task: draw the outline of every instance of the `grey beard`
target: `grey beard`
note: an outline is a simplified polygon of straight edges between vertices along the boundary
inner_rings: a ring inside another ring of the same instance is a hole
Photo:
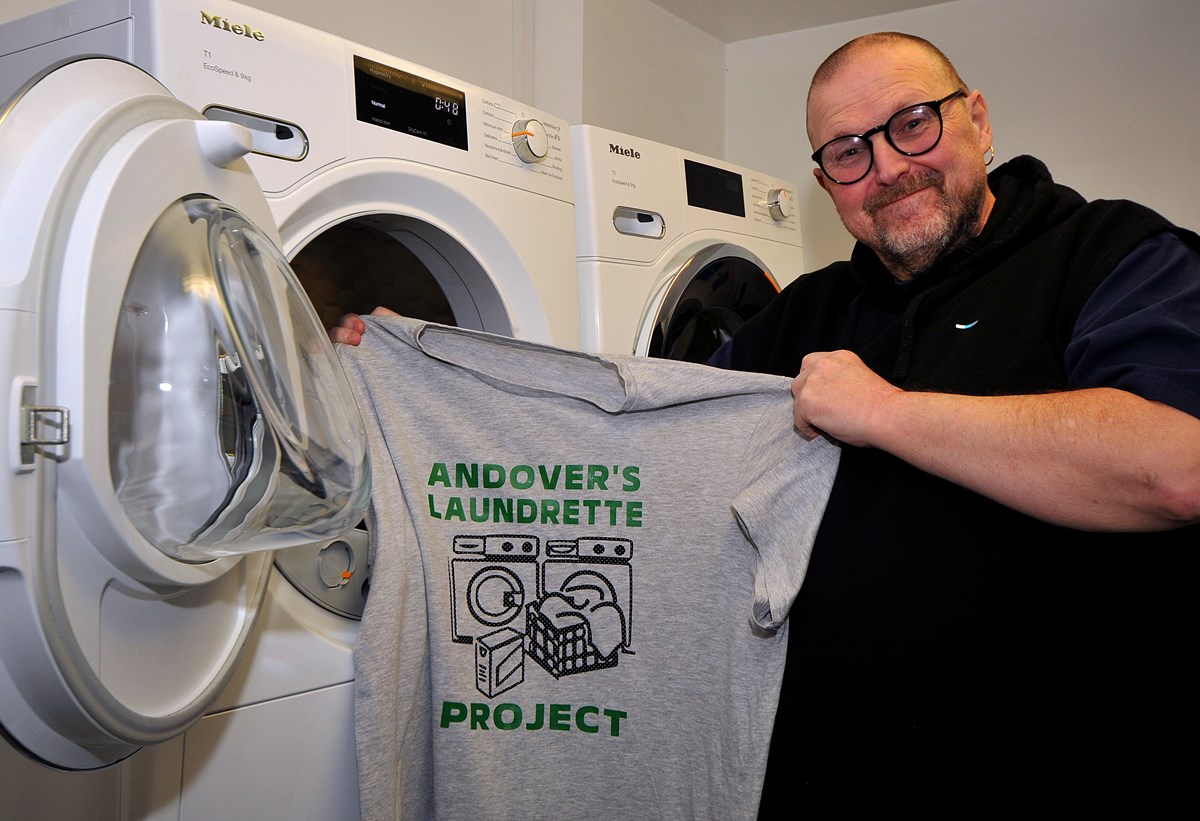
[[[864,209],[871,217],[881,207],[923,187],[932,187],[938,194],[938,219],[931,220],[917,232],[880,230],[878,246],[873,248],[889,271],[899,278],[912,278],[930,269],[944,256],[973,238],[981,228],[978,223],[985,196],[986,178],[981,179],[978,185],[956,202],[945,192],[943,174],[931,171],[909,179],[903,186],[883,192],[865,203]]]

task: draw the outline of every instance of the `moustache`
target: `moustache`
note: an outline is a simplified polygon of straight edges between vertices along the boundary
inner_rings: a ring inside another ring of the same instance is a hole
[[[872,216],[884,207],[924,188],[934,187],[942,191],[944,179],[944,175],[940,172],[932,170],[927,170],[906,177],[900,182],[867,198],[864,203],[863,209],[868,215]]]

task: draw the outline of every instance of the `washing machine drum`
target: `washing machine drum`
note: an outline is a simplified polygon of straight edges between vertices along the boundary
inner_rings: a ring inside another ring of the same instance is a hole
[[[776,281],[763,263],[748,251],[732,244],[723,244],[710,247],[692,257],[673,278],[654,316],[646,355],[685,361],[704,363],[749,319],[766,305],[779,291]]]
[[[94,58],[59,67],[30,85],[0,115],[0,321],[4,469],[0,474],[0,722],[3,734],[46,763],[68,770],[107,767],[146,745],[174,738],[202,717],[231,679],[266,591],[274,551],[338,536],[362,520],[370,495],[365,429],[331,344],[281,251],[263,191],[243,158],[252,140],[238,125],[205,120],[145,73],[121,61]]]

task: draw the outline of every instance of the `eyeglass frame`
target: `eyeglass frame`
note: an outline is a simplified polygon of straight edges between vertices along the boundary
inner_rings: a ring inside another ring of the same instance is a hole
[[[959,89],[940,99],[917,103],[903,107],[894,113],[883,123],[872,128],[861,134],[847,134],[838,136],[821,145],[811,156],[826,178],[838,185],[852,185],[864,179],[870,172],[874,165],[874,147],[870,138],[875,134],[882,132],[888,144],[897,152],[908,157],[920,156],[933,150],[939,145],[944,132],[944,120],[941,109],[944,104],[958,97],[966,98],[970,94],[964,89]],[[939,135],[930,147],[916,152],[906,152],[895,145],[889,127],[893,120],[905,112],[925,105],[933,109],[939,121]],[[861,176],[849,181],[840,181],[829,174],[820,158],[823,151],[833,143],[850,138],[861,139],[866,145],[871,159]]]

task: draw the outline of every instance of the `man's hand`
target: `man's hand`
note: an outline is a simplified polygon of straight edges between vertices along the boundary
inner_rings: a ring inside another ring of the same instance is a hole
[[[346,344],[354,346],[359,345],[366,330],[366,325],[358,314],[348,312],[339,319],[338,325],[328,330],[329,339],[334,343]],[[399,314],[381,306],[376,308],[371,312],[370,316],[399,316]]]
[[[856,354],[843,350],[811,353],[802,360],[800,373],[792,380],[795,425],[802,436],[809,440],[823,433],[846,444],[860,446],[876,445],[873,436],[874,426],[885,420],[885,406],[890,398],[903,392],[869,369]]]

